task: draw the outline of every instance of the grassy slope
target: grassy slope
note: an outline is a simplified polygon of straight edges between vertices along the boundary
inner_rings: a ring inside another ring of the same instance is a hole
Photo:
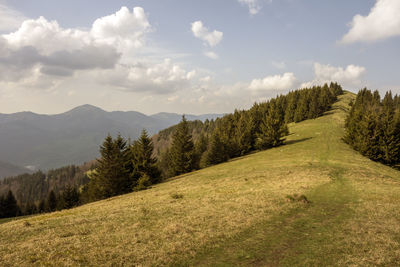
[[[268,266],[379,265],[393,266],[400,261],[400,172],[371,161],[359,155],[341,141],[346,104],[353,96],[346,93],[330,115],[290,126],[288,145],[251,155],[223,164],[182,176],[148,190],[94,203],[70,210],[8,222],[0,225],[0,257],[4,265],[48,264],[63,265],[133,264],[152,265],[206,265],[219,266],[242,265]],[[286,194],[305,194],[312,203],[287,202]],[[173,198],[173,194],[182,194],[184,198]]]

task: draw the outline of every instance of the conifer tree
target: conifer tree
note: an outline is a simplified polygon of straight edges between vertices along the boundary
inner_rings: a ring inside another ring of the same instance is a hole
[[[4,218],[5,216],[5,209],[4,196],[2,195],[0,195],[0,218]]]
[[[194,161],[193,163],[194,155],[194,146],[191,133],[189,131],[188,124],[185,116],[182,116],[182,121],[179,123],[175,132],[173,135],[172,145],[170,151],[170,155],[171,173],[174,175],[178,175],[192,171],[194,166]]]
[[[75,207],[79,205],[79,193],[76,188],[69,185],[67,185],[64,190],[62,194],[63,202],[64,206],[61,208],[65,209],[69,209]]]
[[[39,202],[38,209],[38,213],[42,213],[46,211],[46,203],[45,199],[43,199]]]
[[[208,146],[208,140],[207,136],[203,133],[201,133],[201,134],[194,146],[194,156],[195,154],[194,161],[194,168],[197,169],[204,167],[206,165],[204,161],[204,155],[207,150]]]
[[[52,212],[56,210],[58,204],[57,202],[57,198],[55,192],[52,190],[51,190],[48,196],[47,201],[47,207],[49,212]]]
[[[284,141],[283,137],[288,134],[288,129],[283,117],[280,115],[280,111],[275,102],[276,101],[271,101],[269,106],[268,111],[264,117],[262,122],[260,126],[260,131],[257,136],[256,144],[259,149],[264,149],[277,146],[282,145]]]
[[[3,217],[7,218],[12,217],[18,216],[20,212],[20,209],[14,196],[11,190],[10,189],[5,197],[4,196],[3,203]]]
[[[141,177],[146,176],[149,180],[150,184],[158,183],[160,176],[160,172],[157,166],[157,160],[153,156],[153,151],[154,147],[151,139],[148,135],[146,130],[143,128],[141,135],[138,140],[134,141],[134,143],[130,146],[130,150],[132,166],[132,171],[131,176],[133,180],[134,186]]]
[[[220,136],[220,132],[217,128],[217,130],[215,130],[211,138],[210,142],[210,146],[207,152],[206,157],[206,163],[208,166],[218,164],[226,161],[229,159],[228,154],[226,150],[225,144],[222,141]]]
[[[110,134],[108,135],[100,148],[101,158],[97,160],[97,167],[90,182],[89,186],[94,198],[97,199],[105,198],[125,193],[130,192],[132,187],[132,182],[130,176],[129,164],[130,164],[129,156],[127,146],[127,142],[119,135],[114,141]]]

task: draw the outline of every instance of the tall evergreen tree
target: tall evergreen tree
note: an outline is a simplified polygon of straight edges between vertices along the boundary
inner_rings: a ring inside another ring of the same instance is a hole
[[[57,198],[55,192],[52,190],[51,190],[48,196],[47,201],[47,208],[49,212],[52,212],[56,210],[58,204],[57,202]]]
[[[194,146],[191,133],[189,131],[188,124],[185,116],[182,116],[182,121],[179,123],[175,132],[173,135],[172,144],[170,151],[170,155],[171,173],[174,175],[178,175],[192,171],[194,168]]]
[[[129,166],[130,162],[129,157],[127,143],[119,134],[115,140],[109,135],[108,135],[100,148],[101,158],[97,160],[97,167],[92,176],[89,186],[94,198],[97,199],[105,198],[125,193],[130,192],[132,187],[132,181],[130,177],[130,173]]]
[[[227,150],[225,144],[222,142],[220,134],[220,130],[216,129],[213,134],[210,141],[210,145],[206,155],[206,165],[213,165],[221,163],[226,161],[229,159]]]
[[[153,156],[153,151],[154,147],[151,139],[148,135],[147,131],[143,128],[141,135],[138,140],[134,141],[134,142],[130,147],[131,158],[132,164],[132,171],[131,176],[133,179],[135,185],[139,179],[143,176],[147,176],[151,183],[153,184],[158,182],[160,177],[160,172],[157,166],[157,160]]]
[[[2,202],[3,202],[3,217],[7,218],[12,217],[18,216],[20,213],[20,209],[14,196],[11,190],[9,190],[7,194],[4,198]]]
[[[281,115],[281,112],[274,101],[271,101],[269,106],[268,111],[264,117],[262,122],[260,126],[260,131],[257,136],[256,144],[259,149],[264,149],[277,146],[282,145],[284,141],[283,137],[288,134],[288,129],[284,119]]]
[[[76,188],[69,185],[67,185],[62,194],[63,201],[64,207],[62,208],[66,209],[69,209],[75,207],[79,205],[79,193]]]
[[[204,167],[206,165],[205,161],[205,157],[204,155],[208,148],[208,137],[203,133],[201,133],[200,136],[195,144],[194,149],[194,168],[197,169]]]

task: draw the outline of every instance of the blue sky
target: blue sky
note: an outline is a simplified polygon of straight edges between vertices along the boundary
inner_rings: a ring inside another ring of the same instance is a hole
[[[337,80],[347,89],[355,92],[365,86],[383,91],[390,90],[400,94],[400,49],[400,5],[398,0],[264,0],[184,1],[170,0],[118,1],[92,0],[84,1],[24,0],[0,1],[0,52],[0,99],[0,113],[7,113],[29,110],[41,113],[58,113],[82,104],[89,103],[108,110],[136,110],[149,114],[162,111],[188,113],[230,112],[236,108],[247,108],[253,103],[301,87]]]

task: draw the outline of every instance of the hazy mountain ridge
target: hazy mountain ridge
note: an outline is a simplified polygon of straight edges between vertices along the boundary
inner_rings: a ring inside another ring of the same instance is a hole
[[[115,135],[119,133],[125,137],[136,138],[144,127],[151,135],[161,130],[179,122],[182,115],[173,113],[160,113],[149,116],[135,111],[116,111],[108,112],[91,105],[82,105],[64,113],[53,115],[44,115],[31,112],[22,112],[11,114],[0,114],[0,161],[19,166],[34,166],[41,169],[54,168],[71,164],[80,164],[98,157],[98,147],[108,133]],[[216,118],[222,115],[214,114],[204,115],[187,115],[188,120],[202,120]],[[6,176],[1,171],[0,177]]]
[[[31,171],[29,169],[17,166],[14,165],[9,163],[0,161],[0,177],[7,177],[16,175],[24,173],[31,173]]]

